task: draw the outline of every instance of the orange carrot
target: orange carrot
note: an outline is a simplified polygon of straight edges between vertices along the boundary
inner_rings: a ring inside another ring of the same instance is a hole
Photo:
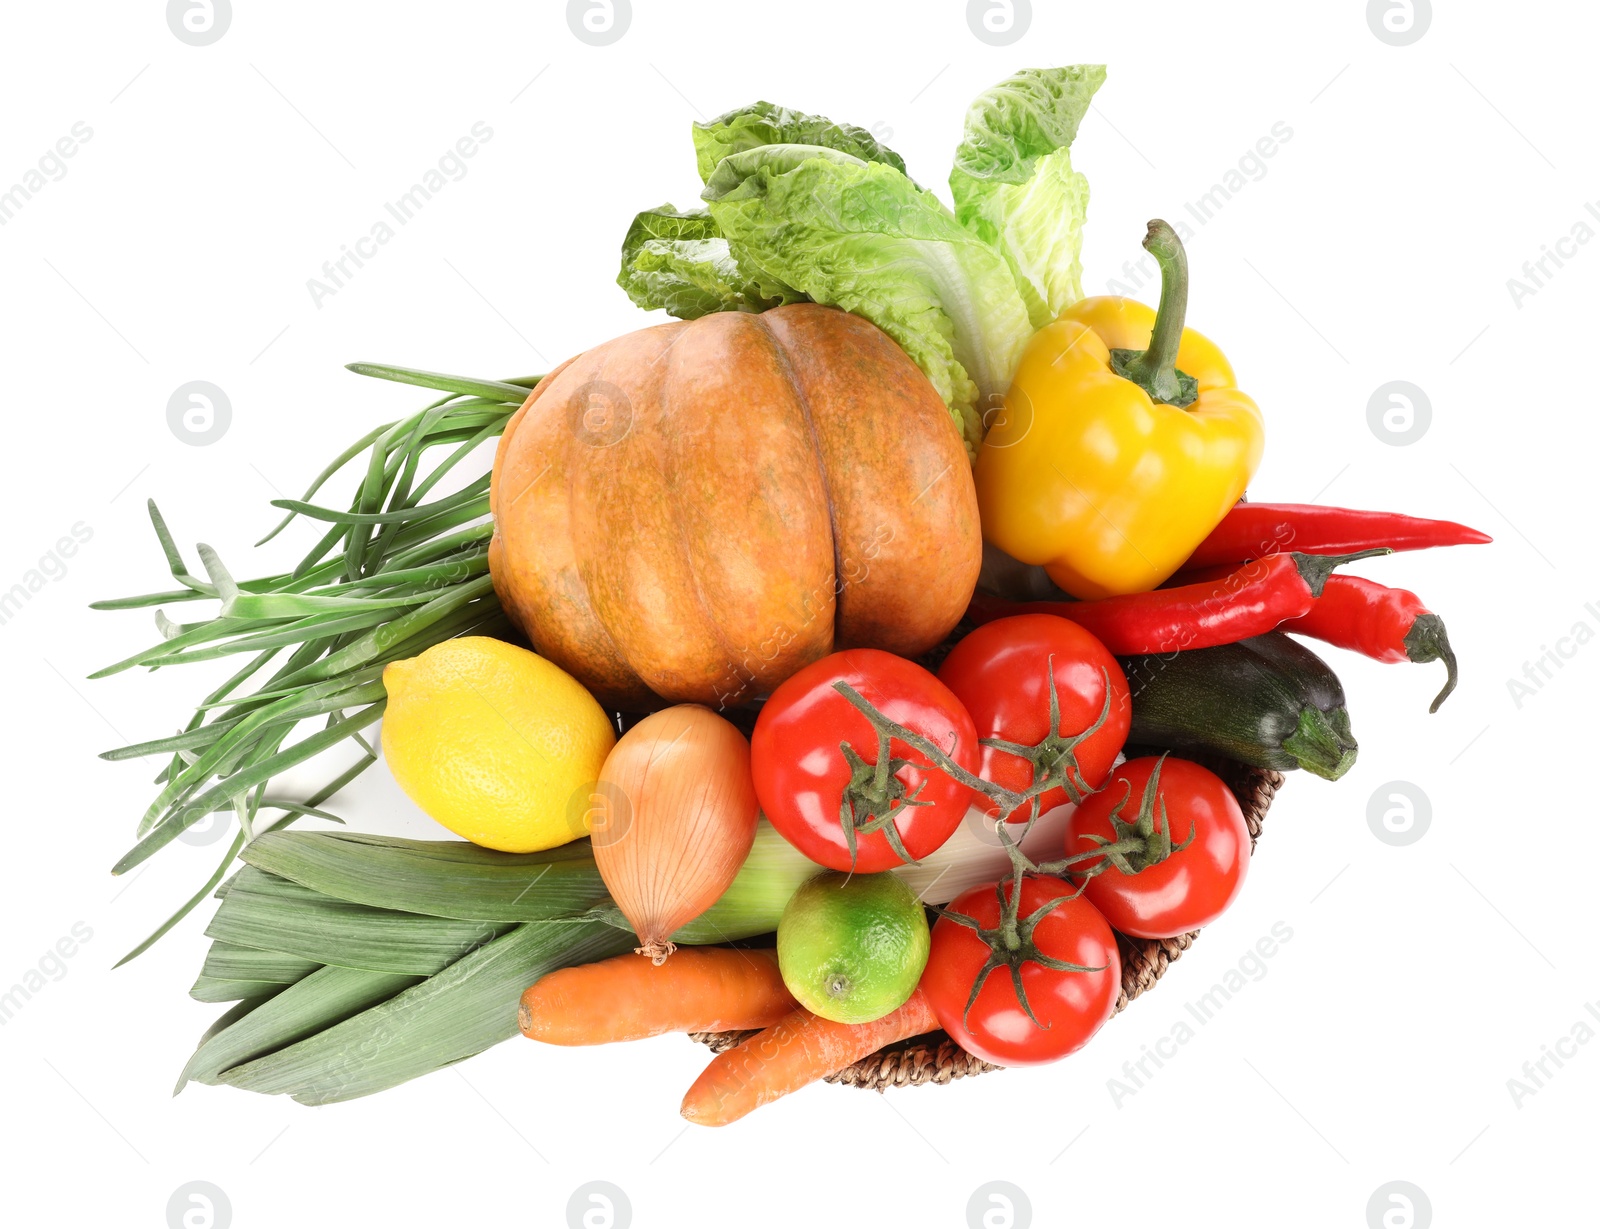
[[[761,1033],[717,1056],[685,1095],[680,1112],[689,1121],[711,1126],[725,1125],[774,1100],[844,1068],[889,1044],[935,1030],[939,1026],[920,988],[902,1007],[875,1021],[857,1026],[832,1022],[798,1008]]]
[[[584,1045],[639,1039],[671,1032],[718,1031],[764,1028],[783,1018],[796,1005],[781,979],[775,951],[768,949],[740,950],[721,947],[683,947],[659,966],[645,956],[630,953],[592,964],[560,970],[547,975],[523,993],[519,1015],[521,1031],[530,1038],[558,1045]]]

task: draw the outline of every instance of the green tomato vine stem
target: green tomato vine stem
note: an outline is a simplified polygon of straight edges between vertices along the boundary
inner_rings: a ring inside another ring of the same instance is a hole
[[[877,768],[890,764],[891,743],[897,741],[924,756],[928,766],[987,799],[996,834],[1009,859],[1012,871],[995,886],[1000,906],[999,925],[987,929],[971,916],[936,907],[935,912],[941,917],[973,929],[991,951],[975,982],[967,1007],[968,1013],[991,972],[1008,968],[1017,998],[1030,1020],[1042,1028],[1026,998],[1020,968],[1029,961],[1059,971],[1086,972],[1101,971],[1060,962],[1040,952],[1032,937],[1039,923],[1056,908],[1082,893],[1083,885],[1025,918],[1019,914],[1023,887],[1027,875],[1061,874],[1067,866],[1089,857],[1102,859],[1102,868],[1109,857],[1135,855],[1145,847],[1145,837],[1121,839],[1117,848],[1101,847],[1085,855],[1040,867],[1022,850],[1022,843],[1039,817],[1041,798],[1054,790],[1063,789],[1072,803],[1079,803],[1091,791],[1078,766],[1077,747],[1107,724],[1111,709],[1110,677],[1102,670],[1104,701],[1097,719],[1081,733],[1066,736],[1060,732],[1061,717],[1052,656],[1047,664],[1050,726],[1040,743],[1028,746],[997,739],[984,739],[983,744],[1024,759],[1033,765],[1034,780],[1026,790],[1016,791],[982,778],[962,766],[931,739],[891,720],[845,681],[834,683],[835,690],[869,721],[877,738]],[[841,747],[853,769],[852,783],[866,766],[847,742]],[[1006,819],[1022,808],[1028,808],[1020,836],[1012,836]],[[892,809],[875,817],[889,835],[899,808],[891,803]],[[844,818],[851,850],[854,857],[853,833]],[[845,812],[850,808],[850,789],[846,789]]]

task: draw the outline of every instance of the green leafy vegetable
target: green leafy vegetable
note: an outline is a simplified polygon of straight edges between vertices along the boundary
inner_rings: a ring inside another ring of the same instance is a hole
[[[679,319],[695,319],[721,310],[757,312],[805,299],[806,295],[738,260],[711,215],[704,209],[681,211],[669,204],[638,214],[624,239],[619,283],[636,305],[648,310],[663,309]],[[905,173],[904,160],[867,130],[762,101],[693,126],[693,138],[701,180],[710,179],[723,158],[762,146],[795,144],[832,150],[862,161],[879,162]]]
[[[1035,327],[1046,325],[1082,296],[1080,250],[1089,192],[1086,178],[1072,169],[1069,149],[1093,95],[1106,78],[1104,65],[1024,70],[982,94],[969,110],[949,181],[959,222],[999,250],[1011,266]]]
[[[694,319],[719,311],[759,312],[805,297],[787,286],[758,284],[742,271],[709,213],[704,210],[681,212],[669,204],[638,213],[623,243],[621,271],[617,280],[635,304],[647,310],[663,309],[679,319]]]
[[[972,454],[982,441],[982,414],[1003,395],[1030,336],[1082,298],[1083,221],[1088,210],[1088,181],[1071,168],[1070,145],[1107,71],[1097,63],[1021,71],[973,101],[949,179],[955,212],[908,177],[905,161],[865,129],[759,101],[694,127],[694,162],[706,184],[707,213],[680,213],[667,206],[638,215],[623,247],[621,283],[635,302],[689,319],[720,310],[764,310],[805,297],[862,315],[898,341],[942,396]]]
[[[621,283],[636,303],[687,319],[722,310],[761,311],[803,298],[846,309],[879,325],[917,362],[946,403],[973,455],[983,435],[982,413],[1003,397],[1028,338],[1081,297],[1081,241],[1088,200],[1088,181],[1071,167],[1070,146],[1106,71],[1101,65],[1021,71],[983,94],[970,108],[950,179],[955,212],[907,177],[904,160],[866,130],[760,101],[692,129],[707,211],[680,212],[667,206],[638,215],[625,242]]]
[[[731,111],[707,123],[696,123],[692,129],[699,173],[703,182],[709,180],[718,163],[725,157],[764,145],[792,144],[828,147],[863,161],[884,163],[905,174],[905,161],[867,129],[760,101]]]
[[[962,227],[943,203],[890,166],[815,146],[761,146],[723,159],[702,194],[743,268],[758,268],[765,279],[794,286],[816,301],[857,313],[881,327],[918,363],[948,406],[970,449],[975,450],[983,435],[978,408],[1004,393],[1033,327],[1005,258],[981,237]]]

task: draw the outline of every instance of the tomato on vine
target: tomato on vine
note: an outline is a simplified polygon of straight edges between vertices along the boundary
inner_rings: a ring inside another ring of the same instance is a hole
[[[980,754],[972,719],[955,695],[928,670],[880,649],[855,649],[835,653],[799,671],[775,690],[758,717],[751,743],[752,770],[762,810],[781,835],[813,861],[839,871],[879,872],[929,855],[951,836],[968,810],[972,789],[932,764],[922,752],[882,733],[839,688],[841,684],[907,733],[925,738],[968,775],[976,771]]]
[[[1121,963],[1115,936],[1105,919],[1071,884],[1049,876],[1025,875],[1015,911],[1009,909],[1016,879],[971,889],[940,910],[921,986],[941,1027],[968,1052],[1004,1067],[1053,1062],[1081,1048],[1112,1015],[1121,987]]]
[[[938,675],[971,714],[982,748],[978,776],[1019,794],[1052,773],[1060,783],[1039,797],[1039,814],[1089,794],[1103,785],[1128,735],[1132,711],[1127,678],[1116,659],[1094,636],[1069,620],[1049,614],[1024,614],[987,623],[960,640],[944,662]],[[1025,822],[1031,809],[1023,805],[1008,815],[1008,823]]]
[[[1215,774],[1192,762],[1163,756],[1134,759],[1119,766],[1108,785],[1078,806],[1067,823],[1064,867],[1069,877],[1083,883],[1086,896],[1118,932],[1141,938],[1172,938],[1209,924],[1225,911],[1241,891],[1251,851],[1250,835],[1235,795]]]

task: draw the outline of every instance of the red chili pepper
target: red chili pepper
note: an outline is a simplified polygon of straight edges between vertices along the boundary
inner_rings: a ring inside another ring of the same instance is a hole
[[[1335,568],[1352,560],[1390,553],[1381,547],[1345,555],[1313,555],[1291,552],[1251,561],[1222,577],[1174,588],[1084,602],[1012,602],[982,594],[974,595],[967,617],[980,624],[1017,614],[1039,613],[1054,614],[1079,624],[1118,656],[1173,652],[1233,643],[1273,630],[1285,621],[1309,614]]]
[[[1285,622],[1280,630],[1306,635],[1381,661],[1424,663],[1442,659],[1447,666],[1447,683],[1429,707],[1434,713],[1458,685],[1457,660],[1440,617],[1429,611],[1415,593],[1352,576],[1332,576],[1309,613]]]
[[[1398,552],[1441,546],[1490,543],[1493,539],[1477,530],[1452,522],[1423,519],[1392,513],[1296,504],[1243,503],[1236,505],[1182,567],[1189,569],[1259,558],[1291,550],[1320,554],[1350,552],[1382,546]]]

